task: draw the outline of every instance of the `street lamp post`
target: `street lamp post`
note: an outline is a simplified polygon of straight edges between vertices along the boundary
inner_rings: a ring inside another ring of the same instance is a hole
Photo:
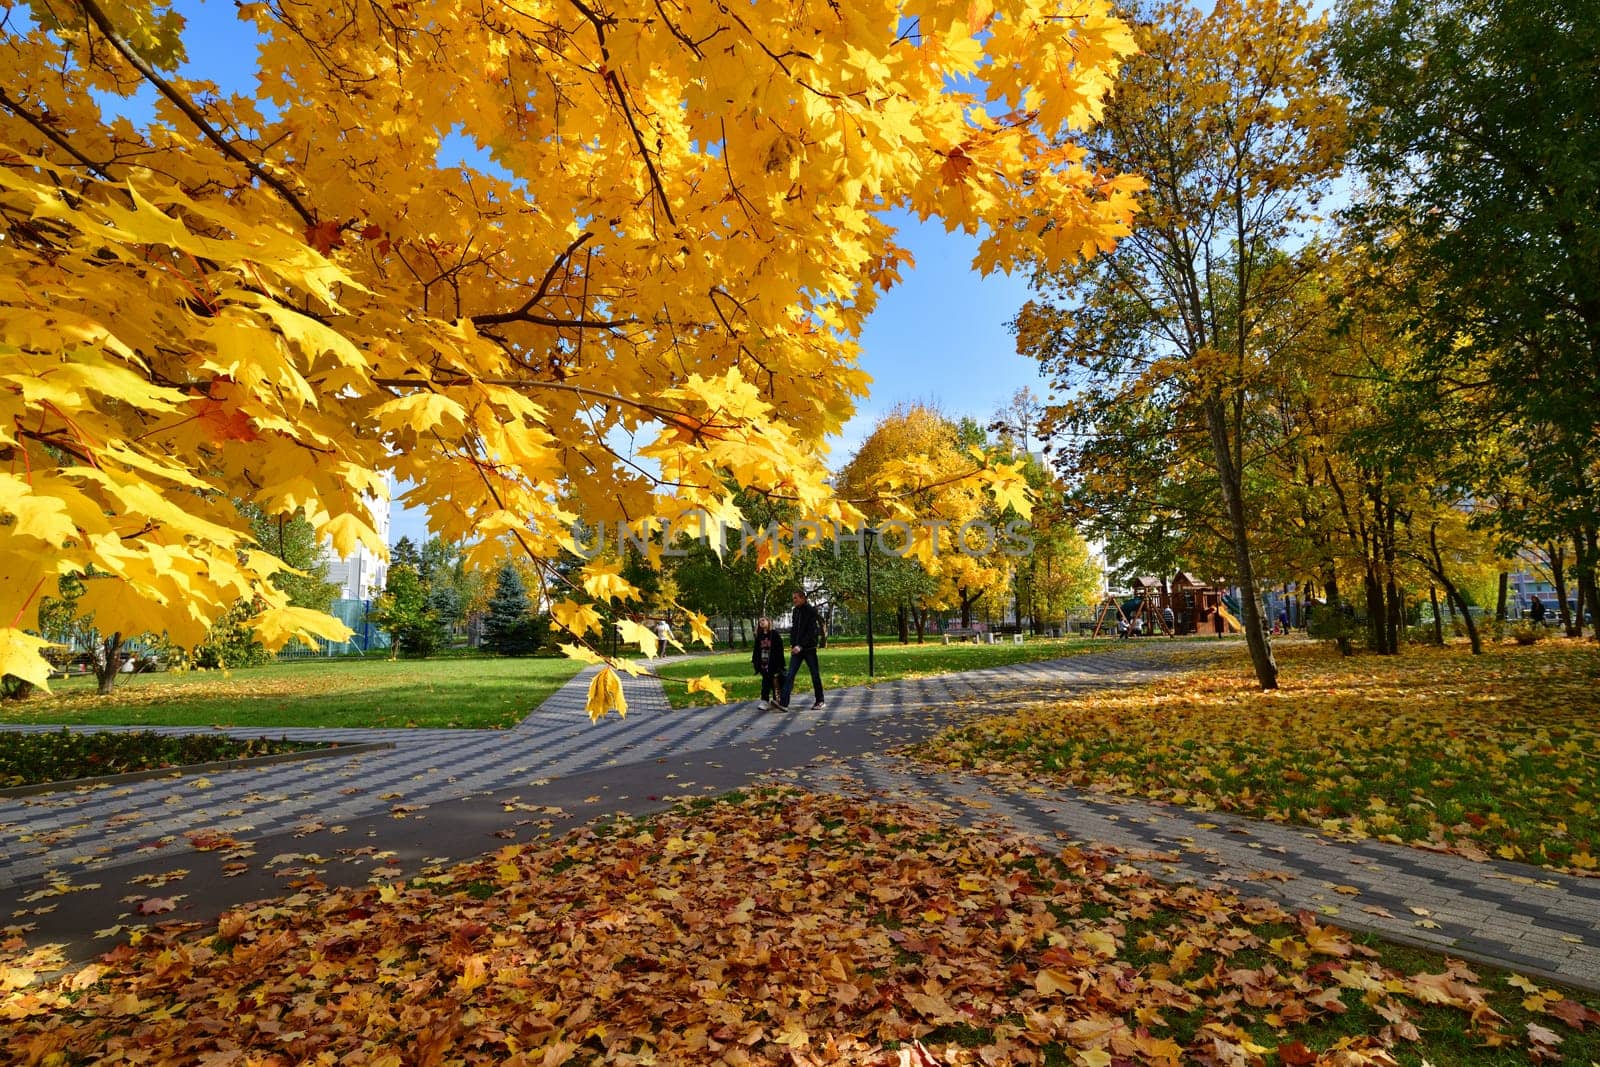
[[[868,672],[869,679],[873,678],[875,665],[874,626],[872,591],[872,560],[874,541],[878,531],[869,526],[864,530],[867,536],[866,553],[866,585]]]

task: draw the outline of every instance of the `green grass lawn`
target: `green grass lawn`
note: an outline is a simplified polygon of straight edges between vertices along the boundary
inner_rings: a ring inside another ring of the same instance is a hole
[[[936,640],[923,644],[877,643],[874,656],[874,681],[927,676],[1056,658],[1119,647],[1115,640],[1081,638],[1031,639],[1020,645],[1010,643],[991,645],[955,644],[945,646]],[[707,656],[664,666],[658,672],[666,681],[666,695],[674,708],[714,702],[704,693],[691,694],[671,680],[683,681],[708,674],[725,685],[729,701],[752,700],[760,697],[760,679],[751,671],[750,650]],[[818,652],[823,682],[826,691],[868,683],[866,642],[831,644]],[[809,696],[809,675],[803,668],[795,689]]]
[[[90,677],[53,682],[52,694],[0,707],[0,723],[37,723],[87,725],[207,725],[248,727],[442,727],[489,728],[513,726],[573,676],[582,665],[563,658],[482,658],[425,660],[311,659],[229,671],[170,672],[136,675],[120,679],[112,695],[99,697]]]

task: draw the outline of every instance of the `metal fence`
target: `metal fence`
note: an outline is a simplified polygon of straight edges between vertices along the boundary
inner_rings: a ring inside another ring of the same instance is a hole
[[[277,654],[277,659],[285,660],[365,654],[378,651],[387,652],[390,645],[390,636],[372,624],[368,617],[372,604],[371,600],[339,599],[334,601],[329,613],[344,622],[354,632],[348,641],[334,642],[318,639],[313,647],[301,641],[292,642]]]

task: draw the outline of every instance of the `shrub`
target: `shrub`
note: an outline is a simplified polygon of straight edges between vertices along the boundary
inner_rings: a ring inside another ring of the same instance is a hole
[[[209,669],[234,668],[261,665],[271,661],[271,655],[255,637],[254,631],[247,625],[257,609],[251,600],[240,600],[212,625],[204,642],[189,652],[188,663],[193,667]]]
[[[1343,656],[1353,655],[1353,639],[1364,635],[1365,629],[1353,615],[1346,613],[1348,609],[1319,606],[1311,615],[1307,622],[1307,632],[1310,637],[1334,642]]]
[[[1546,635],[1546,627],[1524,619],[1511,626],[1508,632],[1518,645],[1532,645],[1543,639]]]

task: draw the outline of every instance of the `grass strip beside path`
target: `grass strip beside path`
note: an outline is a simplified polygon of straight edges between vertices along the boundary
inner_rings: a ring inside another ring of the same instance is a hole
[[[13,930],[0,955],[9,1051],[23,1062],[69,1064],[105,1060],[287,1064],[310,1062],[659,1065],[896,1064],[919,1041],[933,1058],[909,1062],[1167,1067],[1191,1063],[1261,1065],[1491,1065],[1564,1055],[1570,1064],[1600,1058],[1595,999],[1424,954],[1360,942],[1312,917],[1215,889],[1163,885],[1101,853],[1069,849],[1056,856],[992,831],[962,828],[906,807],[770,790],[518,848],[405,884],[336,891],[306,886],[292,898],[234,909],[212,924],[160,929],[44,986],[31,976],[57,962],[47,949],[28,951]]]
[[[1591,646],[1551,640],[1531,647],[1493,646],[1476,658],[1459,648],[1408,648],[1403,655],[1342,657],[1321,646],[1286,644],[1279,648],[1280,689],[1259,692],[1240,649],[1223,664],[1180,674],[1137,689],[1091,692],[950,731],[917,749],[921,757],[987,772],[1050,778],[1077,786],[1320,828],[1327,831],[1424,845],[1479,857],[1490,855],[1578,873],[1595,873],[1600,863],[1600,654]]]
[[[869,680],[867,648],[864,643],[832,644],[819,651],[820,668],[825,691],[904,678],[924,677],[1057,658],[1122,647],[1114,640],[1081,638],[1059,639],[1029,639],[1022,644],[1007,643],[991,645],[926,643],[901,645],[897,642],[877,644],[874,655],[874,675]],[[743,651],[704,656],[663,666],[657,671],[666,682],[665,691],[673,707],[715,703],[706,693],[689,694],[679,683],[708,674],[725,685],[729,702],[759,699],[761,679],[752,672],[750,650]],[[810,677],[803,667],[795,688],[809,700]]]
[[[308,659],[233,670],[140,674],[121,679],[111,696],[96,695],[91,678],[53,682],[53,694],[0,706],[0,723],[159,725],[208,725],[242,727],[331,727],[354,728],[410,727],[493,728],[514,726],[571,678],[583,665],[562,657],[499,658],[486,657],[425,660],[351,659]]]
[[[149,731],[82,733],[64,730],[47,733],[0,733],[0,787],[8,788],[227,760],[245,759],[325,747],[312,743],[266,738],[242,739],[221,735],[168,736]]]

